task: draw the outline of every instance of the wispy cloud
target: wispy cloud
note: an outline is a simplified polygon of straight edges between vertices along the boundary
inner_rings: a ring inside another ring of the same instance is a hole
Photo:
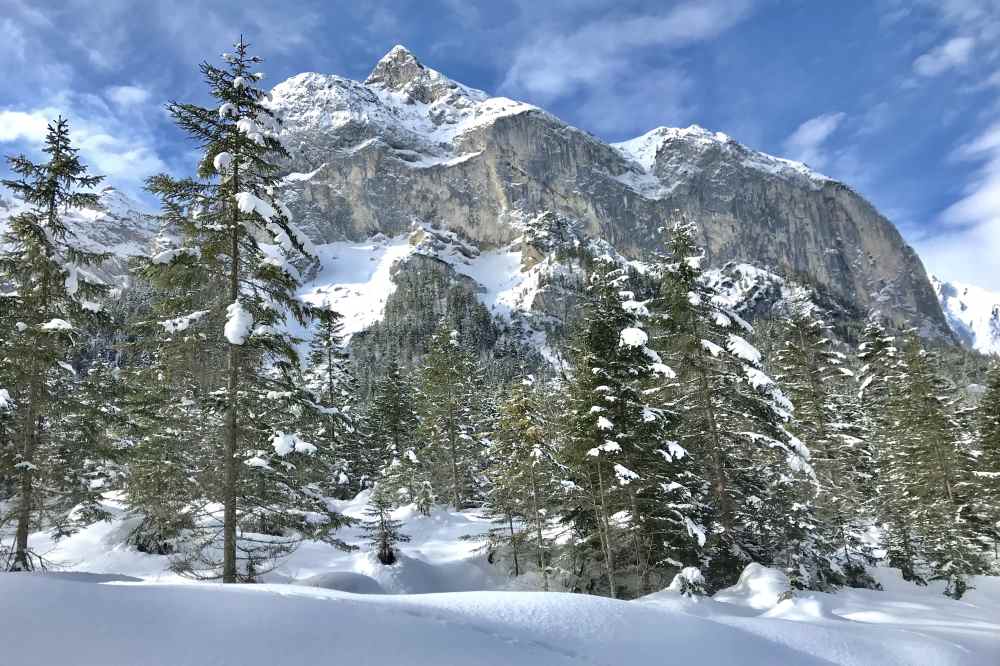
[[[827,152],[827,142],[836,131],[847,115],[842,112],[831,112],[822,114],[804,121],[783,143],[786,157],[803,162],[816,169],[824,169],[831,159]]]
[[[918,57],[913,63],[913,71],[922,77],[933,77],[968,63],[975,47],[975,39],[963,36],[953,38]]]
[[[976,161],[980,166],[960,199],[948,207],[940,216],[940,227],[917,244],[932,270],[939,271],[950,279],[969,282],[991,289],[1000,290],[1000,271],[996,270],[1000,249],[1000,121],[955,151],[957,159]]]
[[[648,13],[617,17],[602,15],[585,22],[569,32],[561,32],[557,25],[547,24],[537,28],[533,36],[516,48],[501,86],[501,91],[545,105],[569,97],[580,98],[581,117],[597,131],[613,128],[635,130],[648,128],[659,117],[658,125],[671,119],[670,114],[685,109],[689,79],[679,58],[673,63],[650,66],[648,60],[652,49],[662,56],[687,46],[715,38],[746,18],[753,7],[747,0],[706,0],[679,4],[662,13]]]

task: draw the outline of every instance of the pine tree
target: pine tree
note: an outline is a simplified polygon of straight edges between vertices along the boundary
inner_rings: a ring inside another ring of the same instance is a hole
[[[336,479],[342,488],[341,497],[351,497],[371,482],[375,472],[373,461],[367,456],[355,427],[351,410],[357,390],[356,382],[351,371],[349,357],[344,340],[342,314],[328,308],[317,308],[313,310],[314,324],[313,334],[309,344],[308,365],[306,383],[322,416],[314,425],[315,438],[325,442],[326,448],[337,457]]]
[[[429,459],[435,492],[457,509],[466,508],[474,498],[476,485],[475,481],[480,447],[477,436],[475,389],[476,366],[471,354],[463,346],[458,331],[449,329],[443,321],[432,338],[430,350],[424,360],[420,376],[420,415],[422,436],[426,443],[422,453]]]
[[[419,420],[415,410],[416,394],[409,381],[403,374],[396,359],[392,357],[387,364],[384,375],[375,386],[373,398],[365,417],[363,430],[366,438],[366,447],[378,470],[380,488],[397,506],[414,502],[419,510],[427,516],[435,499],[429,471],[418,441]]]
[[[506,401],[501,406],[499,420],[488,450],[486,475],[489,481],[484,508],[499,526],[490,532],[491,544],[505,544],[510,551],[515,577],[525,569],[521,564],[522,557],[530,556],[542,578],[543,590],[549,590],[553,544],[547,536],[557,505],[558,470],[553,442],[549,441],[546,425],[539,403],[541,396],[534,378],[529,376],[512,386]]]
[[[909,515],[908,522],[919,533],[932,578],[947,581],[947,595],[960,599],[968,587],[967,577],[983,571],[980,547],[976,540],[973,502],[976,491],[972,483],[974,464],[969,451],[962,446],[962,432],[954,411],[954,387],[939,375],[934,355],[925,350],[916,335],[909,335],[904,348],[906,372],[903,378],[905,401],[901,412],[900,427],[905,437],[899,463],[905,475],[897,481],[905,494],[903,500]]]
[[[673,378],[674,373],[647,344],[649,337],[640,318],[648,314],[645,306],[628,287],[629,276],[624,269],[599,263],[591,277],[589,310],[575,350],[575,363],[567,423],[569,435],[561,460],[570,473],[575,499],[565,515],[584,547],[598,547],[608,593],[613,597],[625,595],[629,576],[638,592],[648,591],[664,567],[677,567],[701,542],[703,533],[697,503],[693,500],[684,467],[685,449],[665,436],[668,414],[650,404],[649,385]]]
[[[25,202],[27,210],[11,217],[0,247],[0,284],[12,290],[2,296],[4,350],[12,400],[16,408],[9,426],[12,442],[5,452],[8,471],[16,477],[17,489],[12,511],[17,524],[9,565],[10,570],[31,570],[40,562],[28,548],[28,535],[32,529],[60,524],[71,508],[57,500],[77,478],[75,466],[87,460],[86,450],[63,450],[64,442],[53,430],[56,415],[60,414],[71,391],[64,380],[76,334],[102,307],[96,302],[108,288],[87,270],[107,259],[107,255],[88,252],[75,245],[74,234],[61,218],[65,209],[99,205],[97,194],[88,191],[99,183],[102,177],[89,175],[70,140],[68,122],[61,117],[48,126],[43,151],[49,156],[45,163],[35,163],[23,155],[8,158],[9,168],[20,178],[1,182]]]
[[[159,253],[146,263],[141,274],[166,295],[161,309],[172,309],[171,318],[160,322],[166,334],[199,327],[207,342],[208,374],[199,376],[198,399],[214,431],[203,444],[214,460],[202,463],[200,484],[205,494],[195,521],[200,533],[190,538],[176,561],[178,567],[200,576],[220,576],[225,583],[250,580],[305,538],[323,538],[341,546],[331,532],[344,522],[325,502],[331,453],[324,444],[306,441],[297,427],[314,404],[304,388],[295,343],[284,327],[289,318],[304,326],[309,310],[294,297],[300,274],[292,262],[313,256],[311,245],[292,223],[287,209],[274,199],[279,161],[288,157],[278,137],[279,124],[265,103],[265,93],[254,84],[263,76],[251,71],[260,61],[240,39],[223,69],[204,62],[200,68],[218,108],[206,108],[192,104],[171,102],[167,109],[178,125],[205,149],[197,178],[176,179],[163,174],[149,179],[148,190],[162,199],[164,227],[179,240],[179,245]]]
[[[863,364],[859,371],[859,395],[868,439],[871,443],[875,459],[875,483],[876,515],[883,532],[885,549],[889,565],[900,570],[904,579],[921,584],[926,583],[918,572],[920,547],[917,536],[910,522],[906,494],[906,446],[900,415],[905,406],[905,393],[902,389],[902,380],[907,372],[894,337],[887,332],[877,313],[873,313],[863,330],[857,356]]]
[[[978,446],[982,453],[978,461],[977,479],[982,490],[982,498],[981,502],[986,536],[992,541],[995,560],[1000,561],[1000,364],[994,364],[987,374],[986,389],[980,400],[977,411],[978,421]]]
[[[695,227],[684,219],[674,225],[669,241],[669,255],[657,263],[663,278],[661,292],[668,318],[656,349],[679,376],[671,387],[678,417],[672,431],[679,444],[698,461],[698,475],[706,481],[703,502],[711,513],[702,569],[711,590],[734,582],[746,563],[783,564],[804,587],[816,584],[807,575],[815,570],[819,556],[815,547],[816,526],[812,506],[804,501],[803,484],[810,482],[809,450],[785,428],[793,408],[776,383],[761,370],[759,352],[744,339],[753,329],[737,315],[724,307],[701,275],[702,250],[695,244]]]
[[[869,501],[875,488],[871,485],[874,462],[867,444],[861,437],[864,425],[860,422],[854,374],[846,365],[847,356],[836,350],[828,326],[819,318],[808,291],[797,287],[789,298],[789,312],[778,333],[779,345],[775,354],[776,377],[795,406],[792,429],[799,438],[809,443],[819,486],[817,515],[823,539],[828,545],[839,544],[841,566],[853,584],[871,585],[863,566],[870,557],[857,535],[864,527],[863,522],[874,510]],[[823,586],[837,581],[831,567],[812,575]]]
[[[395,564],[397,560],[396,548],[397,544],[410,541],[410,537],[402,532],[402,522],[392,518],[391,513],[393,505],[391,498],[381,492],[377,486],[372,492],[368,506],[365,512],[366,519],[362,525],[363,532],[375,551],[378,559],[381,564],[389,566]]]

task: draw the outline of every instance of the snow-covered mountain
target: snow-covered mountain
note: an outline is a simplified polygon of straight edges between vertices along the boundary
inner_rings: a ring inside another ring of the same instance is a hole
[[[544,250],[518,245],[525,224],[547,214],[573,230],[571,241],[598,240],[628,258],[637,258],[660,242],[660,229],[680,210],[699,222],[708,265],[719,269],[728,264],[760,268],[754,279],[767,275],[804,282],[818,292],[829,310],[854,319],[874,308],[930,335],[951,335],[935,294],[917,256],[885,218],[847,187],[798,163],[753,151],[725,135],[694,126],[681,129],[660,127],[629,141],[609,145],[532,105],[489,94],[463,85],[426,66],[399,45],[380,60],[364,83],[317,73],[299,74],[273,87],[271,105],[283,117],[283,137],[292,155],[281,190],[297,221],[318,244],[327,246],[327,261],[306,287],[306,293],[346,294],[366,280],[367,269],[385,260],[376,297],[360,307],[377,311],[360,321],[373,323],[392,292],[394,275],[403,266],[442,260],[441,247],[466,247],[466,256],[438,267],[467,282],[490,310],[528,312],[550,321],[572,311],[570,299],[555,299],[551,291],[565,280],[538,275],[572,272],[572,267],[556,266]],[[122,274],[128,257],[148,250],[158,225],[118,191],[107,190],[102,211],[75,211],[71,221],[88,247],[114,252],[119,258],[108,270]],[[531,294],[519,296],[515,306],[493,302],[499,286],[536,284]],[[425,241],[408,244],[416,229]]]
[[[100,271],[103,277],[122,282],[127,274],[127,266],[129,258],[147,254],[159,228],[159,222],[137,202],[120,190],[108,186],[100,192],[99,206],[92,208],[72,209],[64,213],[66,225],[74,236],[74,243],[87,251],[112,254],[112,259]],[[21,207],[18,202],[0,197],[0,234],[4,234],[10,216],[17,213]]]
[[[941,280],[935,276],[930,277],[949,325],[962,343],[969,347],[986,354],[1000,354],[1000,295],[979,287]]]
[[[721,134],[698,128],[659,128],[630,141],[610,145],[534,106],[467,87],[426,66],[400,45],[380,60],[364,83],[317,73],[300,74],[274,86],[272,106],[284,117],[284,138],[293,155],[283,189],[293,211],[310,235],[320,242],[360,242],[379,232],[391,238],[408,232],[414,223],[452,230],[483,249],[503,247],[518,236],[521,222],[547,211],[578,222],[589,236],[602,238],[627,256],[638,256],[658,243],[660,228],[681,210],[700,222],[709,265],[743,262],[810,283],[848,312],[861,316],[872,308],[931,334],[948,334],[948,329],[921,262],[891,224],[853,190],[798,163],[756,152]]]

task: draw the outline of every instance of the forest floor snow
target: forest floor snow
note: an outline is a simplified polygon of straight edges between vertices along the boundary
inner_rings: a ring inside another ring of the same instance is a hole
[[[19,665],[264,665],[291,664],[524,665],[666,663],[699,664],[930,666],[947,665],[996,666],[1000,663],[1000,578],[979,576],[961,602],[946,598],[939,583],[922,588],[903,581],[894,569],[873,569],[884,590],[842,590],[835,594],[800,592],[789,600],[777,601],[788,584],[782,573],[752,564],[737,584],[707,599],[691,600],[666,590],[631,602],[575,594],[509,591],[537,583],[527,576],[512,581],[500,567],[489,564],[477,543],[462,536],[484,533],[490,524],[474,512],[436,511],[426,518],[406,508],[396,512],[413,540],[401,547],[401,563],[389,568],[377,564],[364,549],[346,553],[321,544],[307,543],[259,585],[194,584],[167,571],[167,557],[141,554],[123,543],[132,526],[121,510],[112,522],[94,525],[56,544],[37,534],[32,546],[65,571],[0,575],[0,645],[4,662]],[[364,494],[339,506],[346,514],[359,517],[368,498]],[[347,542],[361,545],[360,531],[351,527],[340,534]]]

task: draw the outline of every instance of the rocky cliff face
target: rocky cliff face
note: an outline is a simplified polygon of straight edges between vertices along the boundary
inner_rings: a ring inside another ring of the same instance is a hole
[[[299,222],[319,241],[358,240],[379,232],[391,236],[410,230],[414,222],[444,227],[484,247],[502,246],[518,236],[520,223],[546,210],[580,222],[588,234],[603,238],[627,255],[639,256],[659,243],[658,229],[681,210],[699,222],[710,263],[747,262],[808,283],[858,317],[876,308],[896,320],[922,328],[928,334],[947,334],[947,324],[921,262],[890,222],[847,186],[813,172],[803,165],[752,151],[726,136],[694,126],[686,129],[659,128],[631,141],[609,145],[531,105],[498,97],[462,85],[423,65],[403,47],[396,47],[378,63],[364,84],[332,75],[300,74],[274,87],[272,104],[285,120],[284,139],[294,155],[283,187]]]

